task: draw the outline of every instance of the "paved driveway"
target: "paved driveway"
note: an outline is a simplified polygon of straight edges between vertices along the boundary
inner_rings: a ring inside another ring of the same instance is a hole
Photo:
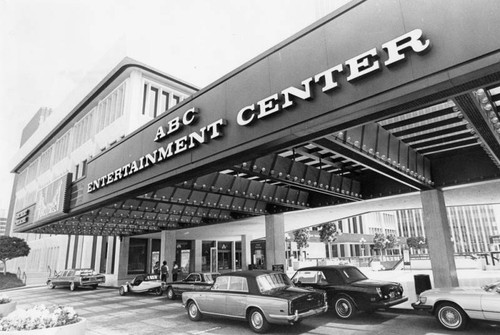
[[[109,288],[87,289],[79,289],[73,292],[66,288],[57,288],[52,290],[45,287],[35,287],[3,292],[18,302],[18,308],[27,307],[34,304],[56,304],[73,306],[78,314],[88,319],[88,326],[87,335],[142,334],[190,334],[239,335],[254,334],[245,322],[206,317],[199,322],[193,322],[189,320],[179,300],[171,301],[164,296],[144,295],[129,295],[122,297],[118,295],[118,290]],[[292,326],[273,326],[268,334],[334,334],[338,335],[351,334],[403,334],[407,335],[428,334],[451,334],[458,335],[481,334],[487,335],[500,334],[500,327],[483,324],[475,324],[468,330],[460,333],[442,330],[433,317],[408,313],[401,314],[384,312],[379,312],[372,315],[361,313],[355,319],[348,321],[342,321],[335,318],[331,311],[322,315],[304,320],[301,324]]]

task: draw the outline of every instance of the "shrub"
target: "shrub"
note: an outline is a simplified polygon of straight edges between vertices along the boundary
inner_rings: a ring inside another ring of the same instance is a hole
[[[18,309],[1,319],[0,324],[0,331],[26,330],[41,329],[61,326],[75,323],[81,320],[80,319],[72,307],[62,306],[57,306],[55,305],[48,307],[44,305],[37,305],[28,309]]]

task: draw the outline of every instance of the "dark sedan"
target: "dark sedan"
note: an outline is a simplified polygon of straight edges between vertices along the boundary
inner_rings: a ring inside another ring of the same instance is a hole
[[[58,286],[68,286],[71,291],[74,291],[78,287],[90,287],[94,289],[97,288],[98,284],[102,284],[105,283],[105,275],[96,273],[93,269],[84,268],[86,269],[67,269],[55,274],[47,279],[47,286],[52,289]]]
[[[348,319],[354,315],[357,310],[368,312],[372,312],[378,309],[385,309],[403,303],[409,299],[403,295],[403,289],[400,283],[368,279],[357,267],[348,265],[334,265],[330,266],[320,266],[303,268],[298,270],[292,278],[295,285],[305,287],[310,287],[326,291],[329,304],[339,318]]]
[[[210,288],[213,284],[215,280],[220,274],[218,273],[203,273],[197,272],[195,273],[191,273],[184,279],[180,281],[166,283],[163,287],[167,294],[167,296],[170,300],[174,300],[177,296],[181,296],[183,292],[190,291],[206,290]]]

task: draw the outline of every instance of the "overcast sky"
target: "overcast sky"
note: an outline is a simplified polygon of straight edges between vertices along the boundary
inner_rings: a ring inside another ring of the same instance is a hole
[[[84,97],[97,81],[103,78],[123,57],[128,56],[202,88],[254,57],[304,28],[332,10],[348,2],[347,0],[273,0],[251,1],[226,0],[0,0],[0,153],[0,209],[8,209],[13,178],[11,173],[14,155],[19,147],[21,132],[24,126],[40,107],[49,107],[59,112],[66,112],[76,104],[79,96]]]

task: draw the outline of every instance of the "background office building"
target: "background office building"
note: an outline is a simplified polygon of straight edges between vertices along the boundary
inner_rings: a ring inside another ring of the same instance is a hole
[[[6,235],[7,216],[7,211],[4,209],[0,209],[0,236],[5,235]]]
[[[458,254],[466,254],[496,251],[500,251],[500,245],[496,240],[500,232],[500,223],[495,214],[495,206],[491,205],[482,205],[480,206],[470,206],[448,207],[447,214],[453,240],[454,252]],[[396,211],[398,226],[398,234],[405,239],[409,237],[426,237],[425,231],[423,227],[422,213],[421,209],[406,210]]]

